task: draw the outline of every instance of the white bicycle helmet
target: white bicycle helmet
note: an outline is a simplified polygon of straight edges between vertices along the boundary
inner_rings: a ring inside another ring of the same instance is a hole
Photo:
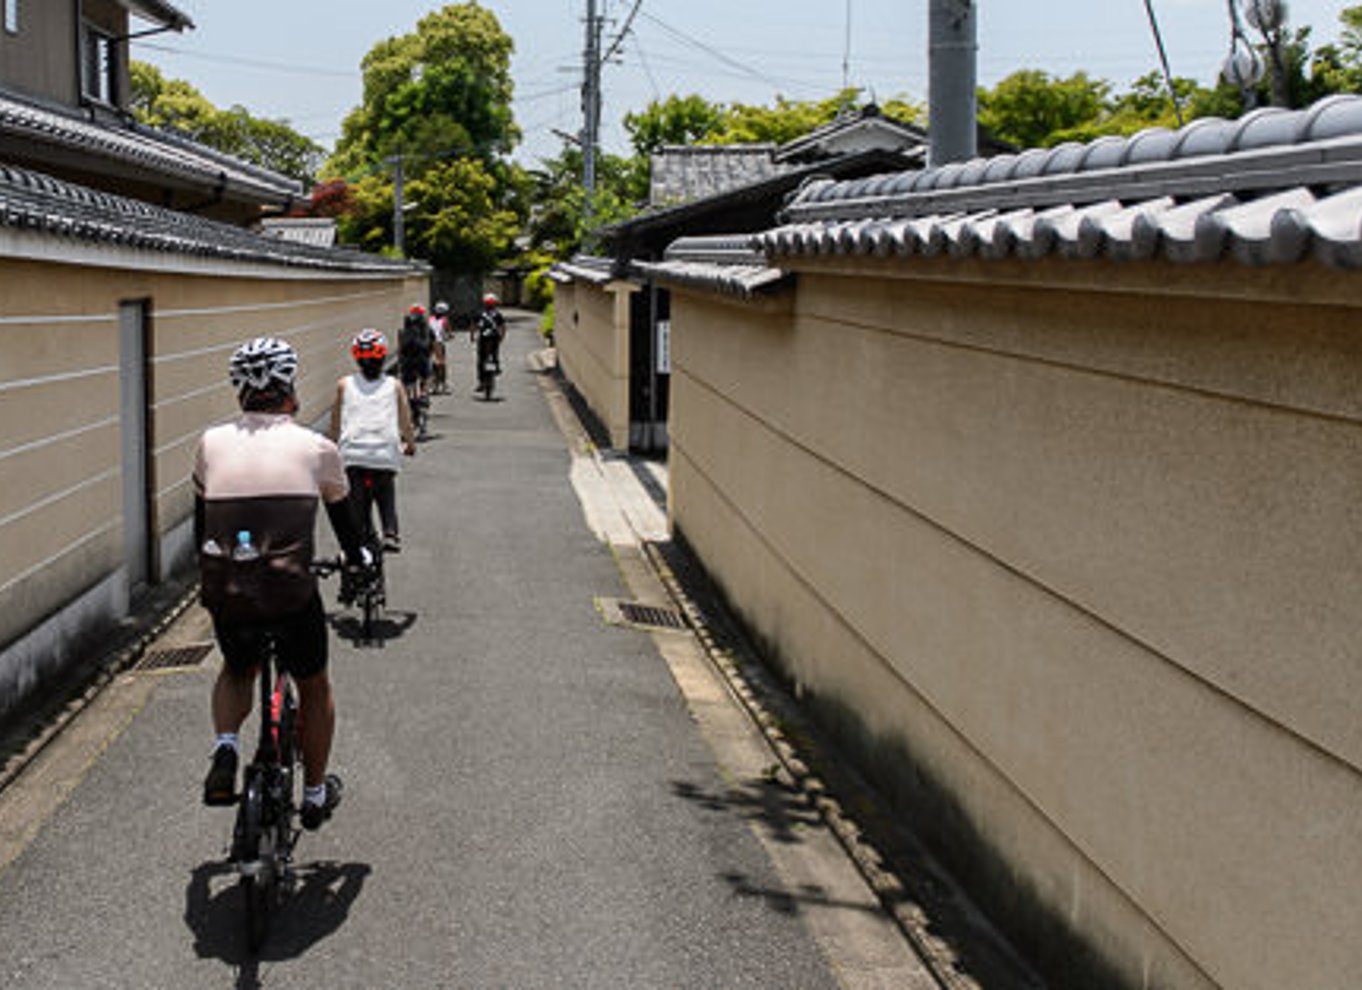
[[[248,388],[262,392],[275,382],[291,389],[297,376],[298,366],[298,356],[289,344],[275,338],[259,337],[241,345],[232,356],[230,364],[230,380],[234,389],[239,393]]]

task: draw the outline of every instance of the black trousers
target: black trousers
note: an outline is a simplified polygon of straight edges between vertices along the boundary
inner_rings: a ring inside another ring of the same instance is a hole
[[[395,494],[395,471],[353,466],[345,468],[350,486],[350,494],[361,528],[362,539],[367,543],[373,539],[372,510],[377,505],[383,535],[395,535],[399,533]]]

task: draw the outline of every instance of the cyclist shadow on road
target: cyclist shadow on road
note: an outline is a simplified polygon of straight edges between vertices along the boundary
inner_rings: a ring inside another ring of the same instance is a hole
[[[186,892],[185,921],[195,937],[194,949],[198,958],[214,958],[239,968],[238,990],[258,987],[258,963],[295,959],[341,928],[372,869],[368,864],[324,861],[296,866],[296,883],[271,916],[269,930],[258,955],[253,955],[248,948],[244,922],[244,903],[235,865],[219,860],[202,864],[193,871]]]
[[[340,613],[329,614],[327,621],[338,636],[359,647],[383,648],[388,640],[400,638],[415,624],[418,613],[390,610],[373,621],[369,635],[365,634],[362,620],[359,616]]]

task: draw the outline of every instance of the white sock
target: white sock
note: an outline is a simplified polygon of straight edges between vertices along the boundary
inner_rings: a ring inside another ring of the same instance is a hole
[[[231,748],[234,753],[239,753],[238,733],[227,732],[217,734],[214,751],[223,746],[227,746]]]
[[[325,783],[313,786],[309,785],[304,787],[304,803],[321,806],[325,803],[327,789]]]

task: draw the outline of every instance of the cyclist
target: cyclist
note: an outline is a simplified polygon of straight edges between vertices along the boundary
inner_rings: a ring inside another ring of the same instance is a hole
[[[477,365],[481,382],[485,363],[490,360],[495,370],[496,375],[500,373],[500,347],[506,332],[506,320],[497,307],[501,304],[496,294],[488,293],[482,299],[483,308],[474,322],[473,330],[477,347]]]
[[[422,414],[429,401],[426,392],[426,382],[431,374],[433,338],[424,306],[414,303],[408,311],[399,334],[399,372],[411,406],[418,414],[418,439],[424,439],[425,429],[425,418]]]
[[[447,342],[451,341],[453,336],[453,328],[449,318],[449,305],[443,301],[437,301],[434,305],[429,322],[433,338],[433,393],[438,394],[448,394],[447,373],[448,356],[447,349]]]
[[[205,804],[220,805],[235,802],[240,727],[252,707],[261,631],[272,631],[280,646],[280,667],[292,675],[298,687],[305,790],[300,817],[304,827],[313,831],[331,816],[341,797],[340,779],[327,771],[336,714],[327,670],[327,627],[316,579],[308,569],[313,556],[313,533],[318,502],[322,501],[350,569],[360,569],[369,563],[349,506],[347,481],[336,445],[292,420],[299,406],[294,391],[299,359],[289,344],[273,338],[256,338],[239,347],[230,360],[230,379],[243,413],[233,422],[208,429],[199,441],[193,474],[195,489],[194,534],[200,552],[201,594],[225,660],[212,692],[212,717],[217,737],[204,787]]]
[[[350,495],[366,545],[373,537],[373,504],[377,505],[382,531],[383,549],[388,552],[400,551],[400,538],[395,496],[395,477],[403,454],[410,456],[415,454],[411,412],[406,393],[391,377],[383,373],[388,347],[387,338],[377,329],[365,328],[354,337],[350,350],[359,370],[338,380],[327,436],[338,444],[350,487]]]

